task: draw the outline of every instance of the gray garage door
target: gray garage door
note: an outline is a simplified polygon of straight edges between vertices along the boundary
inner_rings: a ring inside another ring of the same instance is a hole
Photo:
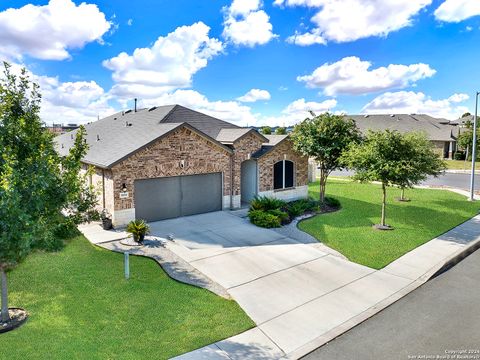
[[[221,173],[159,178],[140,180],[135,180],[135,206],[136,218],[140,218],[149,221],[154,221],[196,214],[222,210],[222,178]]]

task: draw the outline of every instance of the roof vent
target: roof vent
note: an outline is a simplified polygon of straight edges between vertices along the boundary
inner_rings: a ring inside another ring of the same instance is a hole
[[[132,110],[130,109],[126,111],[125,110],[124,114],[127,114],[132,112]]]
[[[71,139],[73,139],[73,134],[71,134]]]
[[[152,107],[147,110],[150,112],[156,109],[158,107],[156,106]]]
[[[125,114],[125,111],[122,110],[122,116],[126,115]]]
[[[100,137],[97,133],[97,136],[96,141],[100,141]]]
[[[364,118],[368,118],[369,116],[370,115],[366,114],[365,113]]]
[[[61,146],[62,150],[64,148],[64,144],[62,142]]]
[[[133,126],[132,125],[132,123],[129,123],[127,120],[125,123],[126,128],[127,127]]]
[[[114,117],[113,120],[117,120],[117,117]]]
[[[395,114],[390,114],[390,117],[395,117]]]

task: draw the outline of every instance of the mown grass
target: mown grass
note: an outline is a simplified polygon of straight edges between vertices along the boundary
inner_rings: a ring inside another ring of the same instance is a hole
[[[480,209],[480,202],[470,202],[463,196],[446,190],[414,189],[406,191],[406,196],[412,200],[408,202],[398,202],[394,198],[400,196],[400,190],[395,188],[388,188],[387,212],[387,223],[395,228],[391,231],[380,231],[373,229],[372,225],[380,222],[381,208],[381,186],[374,184],[363,184],[347,181],[332,180],[327,183],[327,195],[337,198],[341,203],[342,208],[339,212],[323,214],[301,222],[299,228],[346,256],[350,260],[377,269],[381,268],[413,249],[447,231],[477,214]],[[318,198],[318,182],[310,184],[309,193],[311,197]]]
[[[447,169],[454,170],[471,170],[472,163],[471,159],[470,162],[468,159],[465,163],[465,160],[446,160]],[[476,170],[480,170],[480,162],[476,160]]]
[[[138,257],[131,257],[131,277],[128,281],[123,278],[123,255],[107,251],[93,246],[81,235],[70,241],[63,251],[56,253],[35,253],[16,269],[9,273],[10,306],[24,307],[30,314],[28,322],[18,329],[8,333],[0,334],[0,359],[166,359],[228,337],[250,328],[255,325],[235,302],[223,299],[205,290],[177,282],[168,277],[154,260]]]

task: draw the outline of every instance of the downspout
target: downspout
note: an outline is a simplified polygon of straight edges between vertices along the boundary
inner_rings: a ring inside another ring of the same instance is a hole
[[[106,204],[105,187],[105,172],[103,168],[102,170],[102,195],[103,209],[105,209]]]
[[[233,179],[234,173],[233,167],[234,163],[234,153],[233,151],[230,157],[230,210],[233,210],[233,197],[234,177]]]

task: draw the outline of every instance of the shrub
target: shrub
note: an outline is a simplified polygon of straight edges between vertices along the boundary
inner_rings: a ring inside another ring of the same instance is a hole
[[[248,214],[250,221],[257,226],[267,228],[273,228],[280,227],[281,225],[281,221],[279,217],[267,212],[260,210],[250,210]]]
[[[458,151],[454,153],[454,160],[465,160],[465,153],[462,151]]]
[[[250,209],[253,210],[261,210],[265,211],[279,209],[286,206],[286,202],[282,200],[274,198],[267,197],[265,196],[256,196],[250,203]]]
[[[341,206],[340,201],[338,199],[330,197],[326,197],[325,200],[325,204],[331,207],[338,208],[342,207]]]
[[[290,222],[290,217],[288,213],[282,210],[278,209],[273,209],[275,210],[268,210],[267,213],[268,213],[275,216],[279,218],[282,225]]]
[[[126,229],[126,232],[132,234],[135,241],[140,242],[142,241],[144,236],[148,234],[150,230],[149,226],[144,220],[140,219],[136,219],[129,222]]]
[[[296,201],[291,203],[290,203],[287,208],[287,210],[289,214],[292,218],[294,218],[301,215],[305,212],[305,207],[303,203],[301,202]]]

